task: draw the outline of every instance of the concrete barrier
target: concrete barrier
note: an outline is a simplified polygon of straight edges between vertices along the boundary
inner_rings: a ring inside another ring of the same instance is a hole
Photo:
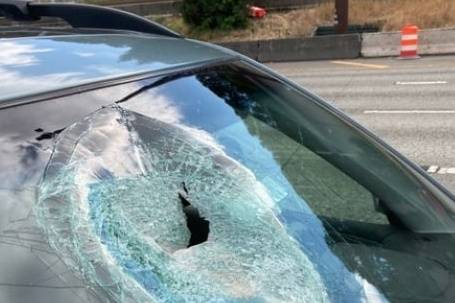
[[[257,61],[259,61],[259,55],[260,47],[259,45],[261,41],[244,41],[240,42],[229,42],[217,43],[218,45],[231,49],[251,58]]]
[[[452,54],[455,53],[455,28],[448,28],[446,29],[432,29],[419,31],[418,54],[423,55]],[[362,34],[362,38],[361,55],[364,57],[375,57],[398,56],[400,52],[400,32],[386,32],[384,33],[368,33]]]
[[[400,52],[400,32],[386,32],[382,33],[368,33],[362,34],[361,57],[377,57],[394,56],[398,56]]]
[[[265,62],[282,61],[316,60],[333,59],[346,59],[357,58],[360,54],[361,40],[359,34],[352,34],[350,35],[339,35],[320,37],[285,39],[270,40],[260,41],[259,46],[259,61]]]
[[[418,53],[424,55],[451,54],[455,53],[455,28],[448,28],[446,29],[435,29],[423,30],[419,32]]]
[[[261,62],[297,61],[304,60],[346,59],[358,58],[360,54],[361,42],[360,35],[356,34],[349,35],[341,35],[301,38],[266,40],[238,42],[219,43],[225,47],[230,48],[254,59]]]

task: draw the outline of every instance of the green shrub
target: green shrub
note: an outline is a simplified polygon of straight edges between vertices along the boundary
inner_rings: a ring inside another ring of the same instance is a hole
[[[231,29],[242,28],[246,26],[248,22],[248,17],[247,0],[184,0],[182,6],[182,14],[186,23],[195,28],[205,30],[211,30],[216,29],[227,30]]]

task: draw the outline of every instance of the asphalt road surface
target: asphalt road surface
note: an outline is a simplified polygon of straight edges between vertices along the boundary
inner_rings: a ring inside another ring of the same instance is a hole
[[[365,59],[329,61],[274,63],[268,64],[273,69],[297,82],[349,114],[353,118],[368,128],[409,158],[418,164],[425,167],[430,174],[455,194],[455,56],[440,56],[436,57],[426,57],[416,60],[399,60],[395,58]]]

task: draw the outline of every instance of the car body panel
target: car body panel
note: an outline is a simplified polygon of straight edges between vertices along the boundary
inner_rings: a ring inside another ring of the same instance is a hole
[[[2,84],[0,88],[0,102],[4,101],[95,82],[103,81],[172,68],[204,61],[229,58],[231,55],[218,49],[190,40],[149,35],[127,34],[104,34],[102,35],[77,35],[46,37],[39,37],[8,39],[0,39],[0,77]]]

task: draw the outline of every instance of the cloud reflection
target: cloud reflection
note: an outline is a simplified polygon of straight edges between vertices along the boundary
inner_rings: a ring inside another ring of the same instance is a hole
[[[24,88],[33,87],[38,87],[40,91],[46,91],[54,89],[58,84],[63,83],[67,85],[71,84],[75,84],[83,80],[83,73],[79,72],[53,73],[53,74],[30,76],[24,77],[20,72],[8,70],[9,69],[2,68],[0,63],[0,82],[2,86],[1,90],[2,94],[2,99],[7,99],[20,96],[24,94]],[[0,55],[0,61],[2,56]]]
[[[20,66],[32,65],[38,63],[39,61],[34,54],[37,53],[49,52],[53,50],[49,48],[37,48],[31,44],[23,44],[17,43],[13,41],[6,41],[4,42],[0,42],[0,67],[3,66],[22,65]]]

